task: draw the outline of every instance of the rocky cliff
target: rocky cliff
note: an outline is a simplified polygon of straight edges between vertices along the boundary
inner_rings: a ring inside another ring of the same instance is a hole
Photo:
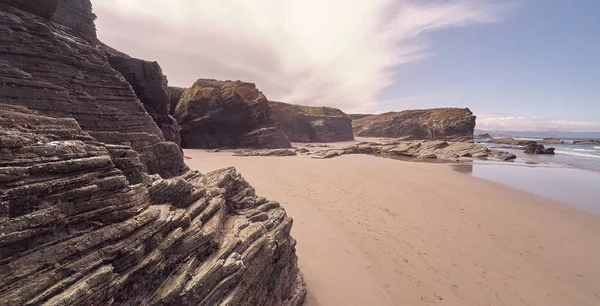
[[[112,68],[119,72],[129,83],[146,110],[161,130],[165,140],[174,142],[180,145],[181,141],[180,132],[180,128],[175,118],[170,115],[170,94],[168,90],[168,84],[167,77],[164,75],[160,66],[157,62],[152,62],[134,58],[101,43],[99,48],[104,51]]]
[[[354,140],[351,121],[345,113],[338,109],[326,107],[314,107],[288,104],[280,102],[269,101],[271,111],[273,118],[286,135],[290,141],[297,142],[330,142]]]
[[[380,137],[399,138],[401,137],[412,140],[468,140],[472,141],[476,118],[469,109],[449,108],[441,108],[439,109],[417,110],[411,110],[399,112],[391,112],[378,115],[374,115],[359,117],[352,121],[353,128],[355,136],[372,137]]]
[[[0,305],[301,305],[306,291],[296,264],[295,241],[290,236],[292,221],[278,203],[256,196],[252,187],[232,168],[219,170],[205,175],[191,171],[170,180],[148,175],[143,171],[138,153],[128,146],[103,144],[82,130],[75,119],[41,116],[23,107],[0,104]],[[128,174],[121,170],[119,164],[130,165]],[[48,88],[49,92],[65,93],[57,88]]]
[[[258,148],[287,148],[292,146],[281,129],[276,126],[270,114],[270,108],[267,98],[258,90],[254,84],[238,81],[223,81],[200,79],[190,88],[185,90],[176,107],[174,114],[181,127],[182,147],[187,148],[249,147]]]
[[[0,5],[0,49],[2,53],[0,60],[0,101],[7,104],[22,105],[49,116],[74,118],[82,128],[99,141],[130,146],[139,153],[142,165],[152,174],[156,173],[164,177],[172,177],[187,171],[181,150],[175,143],[165,141],[161,131],[149,116],[130,85],[121,74],[112,69],[103,51],[96,48],[94,17],[89,0],[62,0],[56,1],[34,0],[29,1],[1,0]]]
[[[169,100],[169,111],[172,116],[175,112],[176,107],[184,93],[187,88],[185,88],[169,86],[168,89],[170,99]]]

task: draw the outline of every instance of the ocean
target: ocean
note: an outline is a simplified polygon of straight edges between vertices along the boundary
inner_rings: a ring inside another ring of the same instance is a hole
[[[600,172],[600,145],[577,145],[573,144],[573,140],[582,140],[580,139],[560,139],[566,142],[563,144],[544,144],[545,147],[550,147],[555,148],[555,155],[535,155],[525,154],[522,150],[516,149],[512,149],[498,148],[505,145],[489,143],[483,139],[476,142],[487,146],[488,147],[510,152],[516,155],[518,161],[529,163],[537,163],[559,165],[567,167],[590,170]],[[509,136],[515,139],[526,140],[540,140],[544,138],[537,138],[513,136]]]

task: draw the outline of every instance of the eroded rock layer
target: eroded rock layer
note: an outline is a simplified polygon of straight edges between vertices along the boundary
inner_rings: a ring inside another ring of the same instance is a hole
[[[378,115],[372,115],[368,116],[360,115],[354,116],[352,123],[355,136],[372,137],[383,137],[398,138],[402,137],[408,140],[463,140],[472,141],[476,118],[469,109],[449,108],[439,108],[441,109],[411,110],[399,112],[391,112]]]
[[[275,121],[284,132],[290,141],[295,142],[325,142],[348,141],[354,139],[352,128],[352,121],[345,113],[338,109],[326,107],[314,107],[288,104],[280,102],[269,101],[272,115]]]
[[[22,105],[50,116],[74,118],[85,131],[107,143],[128,145],[140,153],[147,169],[151,174],[157,173],[165,177],[175,176],[187,171],[182,154],[177,144],[165,141],[161,131],[153,121],[136,96],[129,83],[117,72],[111,68],[104,53],[91,44],[95,39],[93,15],[89,1],[60,0],[51,16],[52,22],[45,18],[48,14],[42,10],[35,15],[22,10],[15,4],[23,1],[0,1],[0,85],[0,101],[7,104]]]
[[[174,114],[181,127],[182,147],[189,148],[247,147],[254,148],[287,148],[291,147],[289,140],[280,128],[275,123],[271,117],[269,103],[263,93],[256,88],[255,84],[238,81],[223,81],[200,79],[190,88],[185,90],[176,107]]]
[[[174,117],[170,116],[170,94],[168,90],[168,84],[167,77],[163,74],[162,69],[158,63],[134,58],[105,45],[101,44],[101,49],[105,51],[109,62],[112,68],[118,71],[127,81],[132,87],[137,96],[143,104],[146,110],[161,130],[164,137],[167,141],[171,141],[180,145],[181,139],[179,132],[179,126]]]
[[[278,203],[256,196],[252,187],[231,167],[203,175],[193,171],[169,180],[148,176],[140,166],[138,153],[127,146],[109,145],[99,142],[80,128],[76,120],[41,116],[23,107],[0,104],[0,305],[301,305],[304,295],[304,286],[296,264],[295,241],[290,236],[292,221]],[[117,164],[128,165],[129,173],[119,170]]]

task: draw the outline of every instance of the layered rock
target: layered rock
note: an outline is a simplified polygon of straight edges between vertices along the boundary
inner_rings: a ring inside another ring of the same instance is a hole
[[[566,143],[562,140],[558,138],[545,138],[541,140],[536,140],[537,143],[548,144],[562,144]]]
[[[535,142],[530,142],[532,143],[527,144],[524,149],[524,152],[528,154],[555,154],[555,149],[553,148],[545,148],[545,146],[541,144],[539,144]]]
[[[280,102],[269,101],[273,118],[286,135],[290,141],[297,142],[325,142],[348,141],[354,139],[352,128],[352,122],[345,113],[338,109],[326,107],[314,107],[288,104]]]
[[[174,115],[181,127],[182,147],[187,148],[249,147],[254,148],[290,148],[291,144],[281,129],[277,127],[271,116],[268,100],[253,84],[239,81],[221,81],[201,79],[184,92],[176,107]]]
[[[120,73],[132,87],[137,96],[143,104],[146,110],[161,130],[165,140],[174,142],[180,145],[181,139],[179,132],[180,128],[175,118],[170,115],[170,94],[168,90],[168,84],[167,77],[164,75],[160,66],[157,62],[151,62],[131,57],[108,46],[101,44],[100,48],[105,52],[111,67]]]
[[[0,3],[0,50],[4,50],[0,59],[0,102],[24,106],[50,116],[74,118],[85,131],[107,143],[132,146],[139,153],[144,165],[151,174],[157,173],[164,177],[171,177],[187,171],[180,148],[175,143],[165,142],[162,133],[139,101],[130,85],[119,73],[112,69],[106,58],[105,54],[89,42],[95,40],[93,17],[90,1],[60,0],[50,18],[55,22],[40,17],[47,17],[47,12],[32,14],[22,10],[15,4]],[[48,3],[40,0],[31,3]],[[74,26],[73,30],[65,26]]]
[[[94,23],[96,16],[92,11],[92,7],[91,0],[58,0],[56,8],[51,17],[51,21],[65,26],[69,28],[79,37],[84,39],[93,45],[97,42],[96,28]],[[52,2],[57,0],[52,0],[48,1],[44,0],[35,0],[39,2]]]
[[[488,148],[484,146],[466,142],[453,142],[429,140],[415,140],[411,141],[399,140],[388,140],[361,142],[351,145],[339,148],[331,148],[316,150],[312,147],[307,146],[299,149],[304,153],[313,157],[326,159],[349,154],[365,154],[411,160],[450,160],[455,161],[458,159],[486,158],[505,161],[512,160],[517,157],[513,154]]]
[[[353,128],[355,136],[375,137],[404,138],[410,140],[451,140],[472,141],[476,118],[469,109],[449,108],[441,108],[439,109],[417,110],[410,110],[399,112],[391,112],[378,115],[372,115],[357,118],[352,121]]]
[[[0,305],[301,305],[305,291],[297,266],[294,240],[290,235],[292,221],[278,203],[256,196],[252,187],[231,167],[203,175],[193,171],[172,179],[152,178],[142,171],[128,176],[116,167],[116,163],[140,164],[137,152],[128,147],[103,144],[81,129],[76,120],[41,116],[19,106],[0,105]]]

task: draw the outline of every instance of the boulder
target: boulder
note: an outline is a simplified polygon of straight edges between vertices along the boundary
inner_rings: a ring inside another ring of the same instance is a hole
[[[165,141],[161,131],[146,111],[129,84],[121,74],[112,69],[104,53],[89,41],[95,40],[95,35],[91,5],[88,0],[79,1],[61,0],[52,16],[50,21],[22,10],[17,6],[0,3],[0,49],[4,50],[0,59],[0,101],[7,104],[22,105],[48,116],[74,118],[82,128],[94,137],[102,139],[105,143],[130,146],[139,153],[149,173],[169,177],[179,175],[188,170],[183,161],[183,156],[177,144]],[[65,27],[71,25],[76,28]]]
[[[363,116],[353,120],[352,124],[355,136],[372,137],[381,137],[396,138],[405,137],[409,140],[453,140],[468,141],[472,142],[476,118],[469,109],[449,108],[442,108],[438,109],[418,110],[410,110],[399,112],[390,112],[378,115]]]
[[[291,148],[291,144],[281,129],[277,127],[271,116],[269,104],[267,98],[256,88],[255,84],[238,81],[223,81],[200,79],[190,88],[184,92],[176,107],[174,115],[181,127],[182,148],[216,148],[220,147],[273,148]]]
[[[106,145],[85,132],[74,119],[42,116],[21,106],[0,105],[0,305],[302,305],[306,290],[297,266],[296,242],[290,235],[292,220],[278,203],[255,195],[255,191],[234,168],[221,169],[204,175],[192,170],[178,177],[164,179],[141,171],[137,182],[132,171],[131,178],[117,166],[117,162],[141,165],[138,152],[126,146]]]
[[[489,139],[493,139],[493,138],[490,134],[486,133],[482,133],[484,134],[478,134],[473,137],[476,139],[480,139],[484,140]]]
[[[170,114],[170,94],[168,90],[168,84],[167,77],[164,75],[160,66],[157,62],[152,62],[134,58],[101,43],[99,48],[104,51],[112,68],[119,72],[127,81],[131,86],[137,96],[143,104],[146,110],[161,130],[165,140],[181,144],[180,128],[176,120]]]
[[[537,142],[534,142],[530,143],[525,147],[524,152],[528,154],[555,154],[555,149],[553,148],[545,148],[544,145],[536,143]]]
[[[353,140],[352,124],[350,118],[344,113],[338,109],[326,107],[316,107],[288,104],[279,102],[269,101],[272,115],[275,121],[287,136],[290,141],[295,142],[332,142]]]

